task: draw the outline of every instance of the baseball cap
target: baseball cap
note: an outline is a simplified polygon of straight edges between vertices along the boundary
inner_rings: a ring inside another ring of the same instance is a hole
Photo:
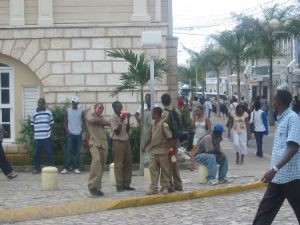
[[[213,132],[220,132],[220,133],[224,132],[224,130],[223,125],[219,124],[215,124],[213,130]]]
[[[72,102],[79,103],[79,97],[75,96],[73,97],[72,98]]]

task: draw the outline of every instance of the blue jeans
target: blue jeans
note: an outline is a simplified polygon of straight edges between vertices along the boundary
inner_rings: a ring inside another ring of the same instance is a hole
[[[265,132],[254,132],[255,140],[256,138],[257,150],[256,155],[260,157],[263,157],[263,153],[262,146],[263,145],[262,141],[264,133]]]
[[[40,161],[40,156],[42,147],[44,147],[46,151],[47,155],[47,158],[48,166],[52,166],[53,164],[53,158],[52,143],[50,138],[45,138],[47,139],[35,139],[35,149],[34,162],[34,166],[35,170],[39,171],[41,170]]]
[[[228,162],[226,157],[224,154],[224,158],[225,159],[221,160],[213,154],[204,153],[200,153],[195,156],[195,161],[206,166],[208,169],[207,181],[208,180],[214,179],[216,178],[217,170],[217,165],[218,163],[220,165],[219,170],[219,180],[223,180],[226,176],[228,169]]]
[[[67,146],[65,154],[64,169],[65,169],[69,170],[71,165],[73,169],[79,169],[80,165],[80,151],[82,144],[82,135],[76,135],[69,133],[68,132],[67,139]]]

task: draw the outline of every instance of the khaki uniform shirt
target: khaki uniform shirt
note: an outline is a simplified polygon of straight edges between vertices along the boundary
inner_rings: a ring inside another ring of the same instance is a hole
[[[126,130],[126,123],[127,119],[126,119],[123,121],[121,130],[119,135],[116,134],[115,131],[121,123],[121,119],[118,115],[114,114],[113,114],[110,119],[111,126],[112,132],[112,139],[114,140],[118,140],[125,141],[129,140],[129,136]]]
[[[154,155],[157,154],[168,154],[169,152],[169,147],[170,147],[167,140],[168,139],[172,138],[172,134],[167,123],[166,123],[161,119],[156,125],[154,121],[152,125],[151,136],[151,140],[150,144],[149,149],[150,154]]]
[[[88,121],[90,121],[96,118],[102,118],[102,116],[98,117],[94,112],[88,112],[87,117],[86,115],[87,127],[88,131],[90,135],[90,144],[93,146],[100,147],[98,148],[108,149],[107,135],[106,134],[104,127],[99,125],[93,124]]]

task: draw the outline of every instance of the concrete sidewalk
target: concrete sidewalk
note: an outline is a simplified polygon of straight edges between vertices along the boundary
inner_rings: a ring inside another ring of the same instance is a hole
[[[14,180],[7,180],[5,176],[0,176],[1,189],[0,196],[1,201],[0,206],[0,210],[4,209],[25,207],[43,204],[51,204],[66,203],[74,201],[93,199],[87,188],[88,172],[85,172],[79,175],[73,174],[59,175],[59,191],[47,192],[41,190],[41,175],[33,175],[30,173],[19,173],[19,177]],[[255,156],[255,150],[250,148],[249,149],[249,153],[245,158],[245,165],[235,165],[235,153],[233,149],[232,142],[225,138],[222,144],[222,148],[228,158],[229,164],[229,169],[228,176],[233,182],[229,184],[220,185],[220,187],[238,184],[243,184],[259,180],[264,173],[269,167],[270,161],[269,157],[259,158]],[[148,189],[150,182],[139,176],[133,176],[132,185],[137,191],[116,193],[115,187],[110,184],[109,179],[109,173],[105,171],[103,182],[103,190],[105,194],[104,199],[108,198],[115,199],[123,198],[131,196],[143,196]],[[210,186],[203,184],[199,184],[198,179],[198,171],[181,170],[181,174],[183,181],[184,191],[191,191],[196,189],[201,190],[211,188]],[[137,175],[138,171],[134,171],[134,175]]]

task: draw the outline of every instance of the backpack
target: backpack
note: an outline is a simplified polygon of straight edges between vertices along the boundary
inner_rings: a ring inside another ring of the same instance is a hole
[[[182,136],[183,132],[183,127],[181,122],[179,113],[177,112],[175,108],[171,109],[173,110],[165,109],[165,110],[169,112],[168,119],[168,124],[172,134],[172,138],[174,139],[178,139]]]

